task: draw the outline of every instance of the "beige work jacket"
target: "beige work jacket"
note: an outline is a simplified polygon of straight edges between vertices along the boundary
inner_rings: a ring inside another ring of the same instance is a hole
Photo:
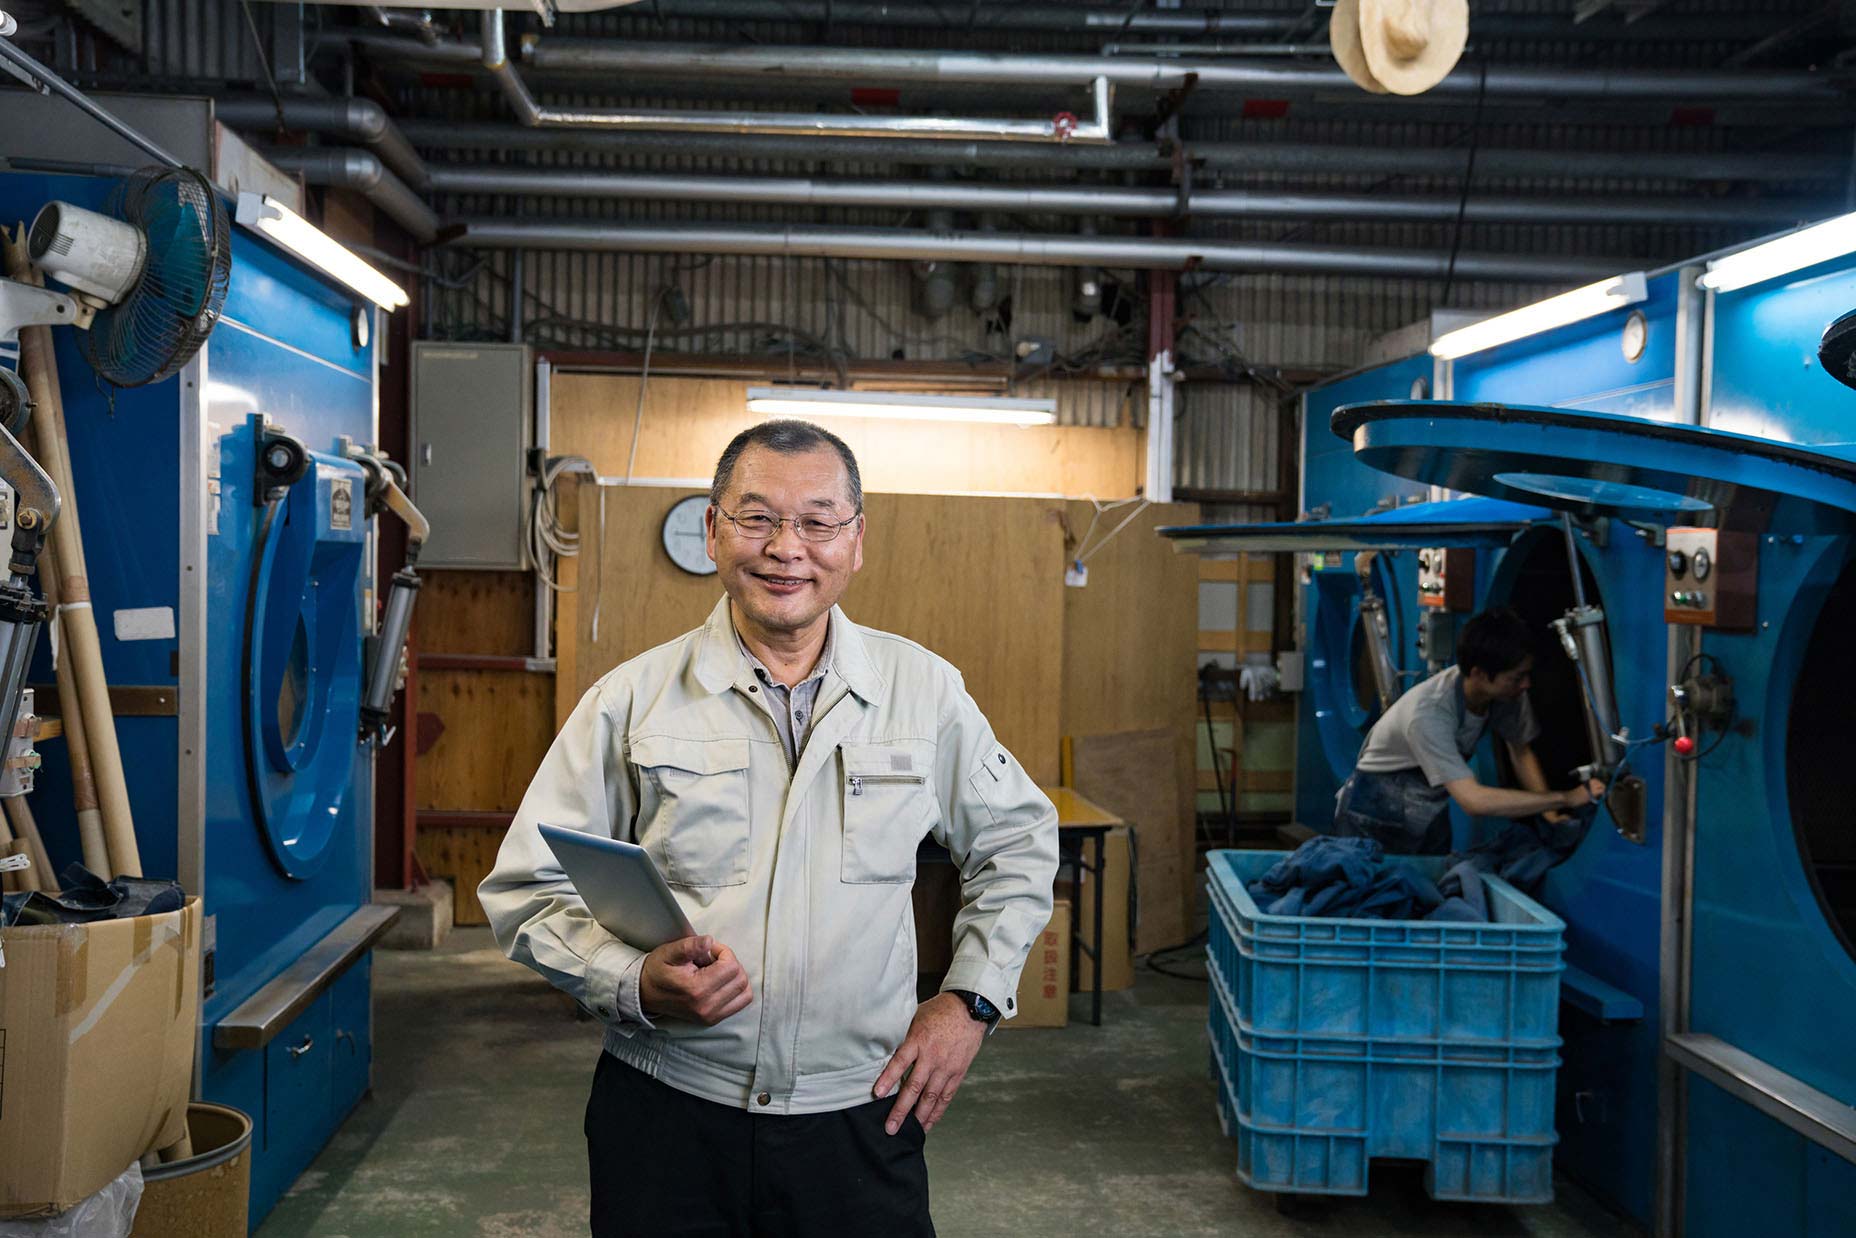
[[[826,1112],[868,1102],[877,1077],[906,1034],[916,1007],[917,951],[911,897],[918,843],[929,834],[948,848],[962,875],[962,906],[954,922],[953,962],[942,987],[978,991],[1010,1018],[1020,970],[1050,915],[1058,846],[1055,809],[1016,760],[999,744],[953,666],[909,640],[857,626],[833,607],[829,666],[798,766],[791,770],[758,680],[735,638],[726,598],[703,627],[609,671],[579,702],[537,772],[479,895],[501,947],[607,1021],[606,1051],[670,1085],[712,1101],[766,1113]],[[753,1004],[714,1027],[646,1016],[637,997],[643,953],[595,924],[536,829],[541,822],[635,841],[652,856],[698,934],[710,934],[737,953],[753,985]]]

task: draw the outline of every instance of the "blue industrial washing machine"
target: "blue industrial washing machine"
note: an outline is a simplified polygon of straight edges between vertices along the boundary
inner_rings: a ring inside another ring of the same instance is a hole
[[[1379,550],[1369,583],[1384,591],[1398,667],[1434,669],[1451,661],[1449,613],[1512,605],[1541,634],[1578,605],[1570,564],[1577,557],[1582,591],[1600,625],[1613,722],[1601,728],[1587,705],[1577,666],[1551,645],[1538,656],[1532,698],[1545,727],[1536,749],[1549,776],[1563,785],[1603,747],[1594,733],[1622,726],[1643,739],[1665,718],[1661,595],[1637,587],[1662,571],[1657,531],[1605,520],[1583,522],[1571,538],[1549,511],[1530,502],[1480,499],[1416,500],[1448,490],[1366,466],[1327,426],[1333,408],[1364,400],[1406,398],[1439,386],[1473,400],[1521,400],[1664,420],[1674,417],[1681,361],[1691,356],[1695,298],[1681,296],[1674,272],[1649,279],[1643,303],[1434,367],[1429,355],[1377,367],[1310,391],[1304,402],[1303,520],[1295,524],[1170,530],[1182,549],[1322,552],[1304,556],[1300,637],[1309,666],[1298,718],[1297,815],[1306,825],[1327,829],[1335,790],[1350,771],[1364,733],[1375,719],[1358,580],[1346,551]],[[1655,1176],[1662,775],[1659,756],[1626,765],[1614,807],[1571,858],[1548,877],[1540,897],[1568,922],[1564,1067],[1559,1073],[1560,1166],[1616,1208],[1649,1222]],[[1478,774],[1491,781],[1502,777],[1501,757],[1484,756]],[[1444,562],[1468,580],[1444,588]],[[1459,845],[1475,835],[1455,810]],[[1400,504],[1362,520],[1340,516]]]
[[[1661,934],[1664,1075],[1658,1231],[1696,1235],[1767,1233],[1824,1238],[1856,1232],[1856,1066],[1846,1031],[1856,1024],[1856,916],[1850,896],[1856,853],[1849,824],[1856,774],[1843,750],[1850,729],[1843,688],[1856,668],[1848,637],[1856,608],[1856,449],[1836,441],[1838,417],[1856,411],[1856,399],[1809,362],[1822,326],[1856,305],[1856,274],[1849,267],[1712,299],[1714,352],[1704,426],[1495,404],[1386,403],[1339,410],[1333,424],[1365,462],[1417,481],[1667,528],[1663,571],[1643,582],[1670,619],[1665,664],[1675,723],[1689,749],[1669,746]],[[1715,428],[1736,422],[1759,427],[1762,438]]]
[[[233,268],[221,319],[204,347],[176,377],[145,387],[111,391],[96,381],[71,328],[54,333],[93,600],[145,874],[176,878],[206,901],[205,974],[197,1094],[235,1106],[253,1118],[251,1220],[255,1227],[369,1088],[371,1053],[370,950],[392,913],[372,906],[372,739],[361,719],[365,639],[375,626],[371,499],[378,468],[348,450],[377,442],[375,308],[253,234],[233,228]],[[102,178],[0,174],[0,218],[28,220],[51,199],[106,212],[113,182]],[[80,857],[63,744],[48,744],[34,797],[57,866]],[[41,642],[33,681],[49,683],[48,642]]]

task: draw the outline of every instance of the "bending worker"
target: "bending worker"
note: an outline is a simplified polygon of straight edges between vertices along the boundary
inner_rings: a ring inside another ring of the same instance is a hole
[[[807,422],[769,420],[737,435],[717,462],[705,524],[724,595],[703,626],[608,671],[577,704],[530,786],[479,896],[501,946],[607,1023],[586,1117],[594,1238],[858,1235],[933,1236],[923,1141],[954,1098],[989,1029],[1014,1013],[1018,976],[1051,911],[1058,842],[1054,807],[995,736],[952,665],[909,640],[855,625],[836,604],[863,562],[865,519],[857,461],[843,440]],[[538,832],[540,822],[637,842],[655,861],[699,935],[644,951],[595,923]],[[950,966],[938,994],[919,1004],[912,898],[918,844],[929,835],[945,845],[963,877]]]
[[[1520,818],[1581,808],[1604,790],[1598,781],[1564,791],[1550,790],[1531,744],[1540,732],[1527,697],[1533,663],[1533,639],[1523,619],[1505,606],[1478,614],[1465,623],[1457,643],[1457,665],[1430,677],[1401,696],[1371,728],[1353,772],[1337,796],[1336,834],[1377,838],[1388,853],[1442,855],[1453,850],[1449,805],[1453,800],[1469,816]],[[1505,743],[1520,790],[1487,785],[1477,780],[1468,763],[1485,733],[1492,730]]]

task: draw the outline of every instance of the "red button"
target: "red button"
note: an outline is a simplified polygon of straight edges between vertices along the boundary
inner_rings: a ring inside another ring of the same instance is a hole
[[[1674,740],[1673,746],[1678,755],[1689,756],[1694,752],[1696,745],[1692,738],[1682,735]]]

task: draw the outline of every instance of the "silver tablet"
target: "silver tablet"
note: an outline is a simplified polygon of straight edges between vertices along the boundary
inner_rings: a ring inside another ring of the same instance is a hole
[[[696,934],[647,852],[637,845],[576,830],[541,824],[538,829],[597,922],[619,939],[640,950],[648,951],[663,944]]]

